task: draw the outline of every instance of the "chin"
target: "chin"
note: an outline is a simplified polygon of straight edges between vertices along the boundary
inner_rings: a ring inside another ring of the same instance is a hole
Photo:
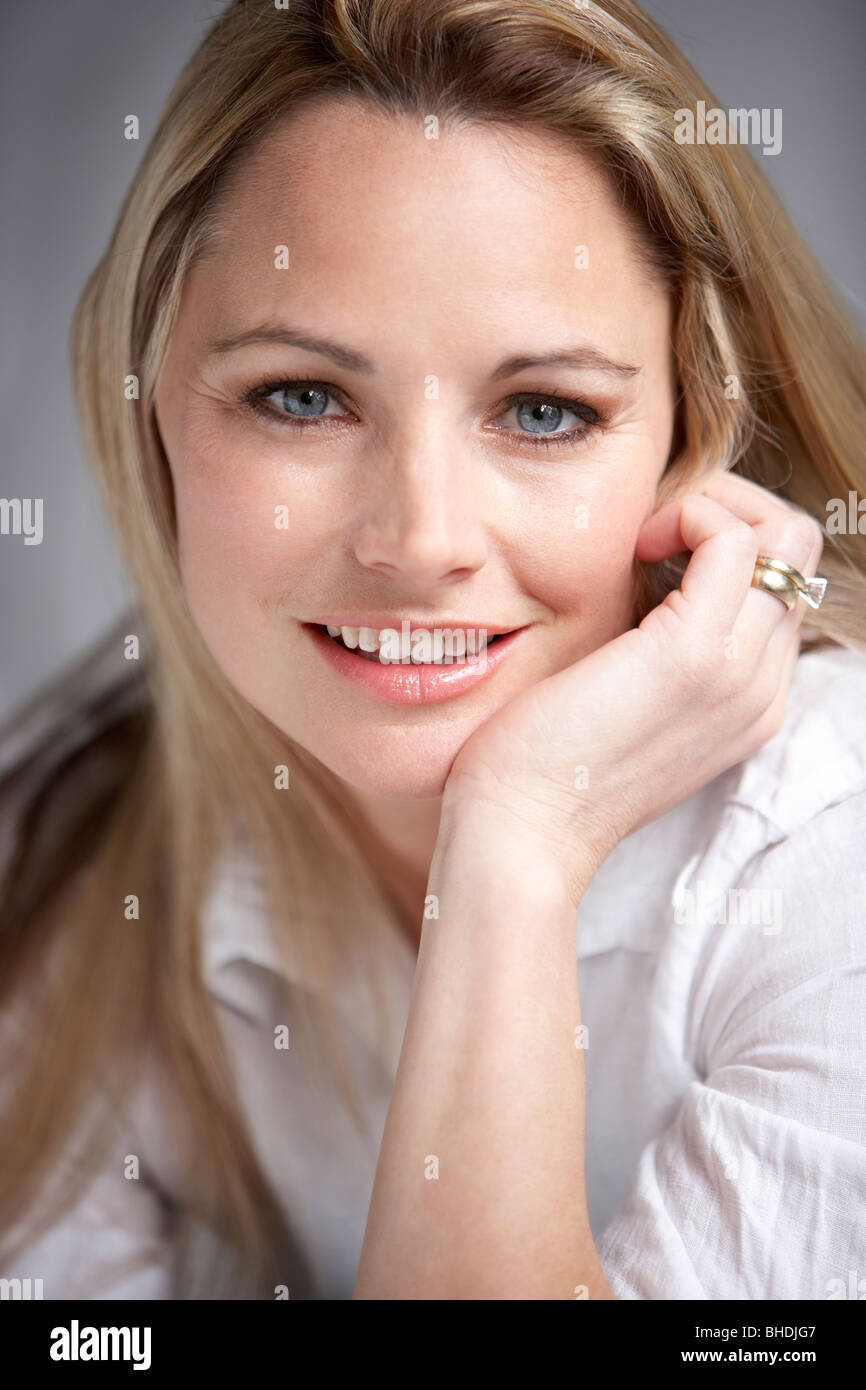
[[[289,736],[316,758],[336,776],[359,792],[374,796],[399,799],[417,799],[441,797],[452,764],[461,746],[432,748],[429,740],[422,742],[416,733],[416,743],[410,730],[407,738],[396,730],[393,747],[388,748],[386,738],[376,739],[376,746],[370,741],[364,746],[340,748],[332,738],[307,736],[288,730]]]

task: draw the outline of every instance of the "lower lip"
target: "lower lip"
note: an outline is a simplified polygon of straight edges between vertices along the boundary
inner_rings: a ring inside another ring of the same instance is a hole
[[[519,629],[502,637],[487,648],[477,660],[457,659],[451,664],[434,665],[386,664],[370,661],[355,655],[325,633],[316,624],[302,624],[324,658],[344,678],[369,695],[390,704],[431,704],[457,697],[474,688],[498,668],[518,643],[526,628]]]

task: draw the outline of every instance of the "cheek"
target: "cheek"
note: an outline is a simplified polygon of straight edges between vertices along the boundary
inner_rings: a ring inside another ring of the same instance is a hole
[[[184,586],[193,616],[215,651],[232,642],[234,649],[252,652],[255,635],[263,631],[277,602],[287,602],[320,551],[322,539],[316,532],[316,517],[323,509],[311,506],[312,487],[285,473],[212,447],[188,452],[174,475],[180,563]]]
[[[629,474],[635,481],[627,490],[623,486],[623,468],[595,468],[532,507],[532,524],[511,540],[510,553],[513,567],[526,591],[531,593],[556,615],[562,633],[567,635],[567,652],[576,658],[625,630],[631,624],[634,604],[634,550],[638,532],[653,503],[654,479],[638,468]]]

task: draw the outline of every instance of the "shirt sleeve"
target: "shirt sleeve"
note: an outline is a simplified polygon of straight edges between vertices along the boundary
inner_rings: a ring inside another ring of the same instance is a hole
[[[739,903],[754,906],[743,926],[732,921],[710,927],[693,983],[689,1027],[696,1072],[669,1126],[641,1153],[632,1189],[596,1242],[600,1260],[615,1298],[655,1300],[814,1300],[849,1297],[851,1270],[866,1275],[866,1145],[864,1035],[866,1007],[866,793],[860,792],[826,809],[779,844],[764,850],[738,877]]]

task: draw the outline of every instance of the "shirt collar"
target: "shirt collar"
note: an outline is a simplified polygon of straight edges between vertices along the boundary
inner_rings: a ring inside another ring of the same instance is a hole
[[[280,1007],[284,983],[319,996],[321,987],[290,935],[279,947],[270,928],[266,889],[260,864],[242,836],[234,834],[218,855],[202,912],[202,974],[211,995],[249,1019],[286,1021]],[[343,956],[334,980],[334,1001],[339,1014],[393,1073],[396,1069],[414,976],[416,953],[406,936],[391,928],[384,941],[386,987],[393,1014],[384,1029],[366,983],[363,941]]]
[[[623,839],[596,871],[583,897],[575,921],[577,961],[620,947],[648,952],[657,950],[669,926],[678,891],[706,849],[707,826],[717,819],[734,772],[715,780],[659,818]],[[249,1019],[280,1018],[281,980],[319,995],[321,988],[289,936],[281,953],[271,933],[261,868],[244,837],[234,833],[218,858],[203,912],[203,974],[212,995]],[[396,1070],[417,958],[414,947],[402,933],[391,928],[384,939],[386,980],[390,1000],[394,1003],[396,1024],[384,1042],[364,978],[363,942],[343,958],[334,984],[336,1009],[392,1071]]]

